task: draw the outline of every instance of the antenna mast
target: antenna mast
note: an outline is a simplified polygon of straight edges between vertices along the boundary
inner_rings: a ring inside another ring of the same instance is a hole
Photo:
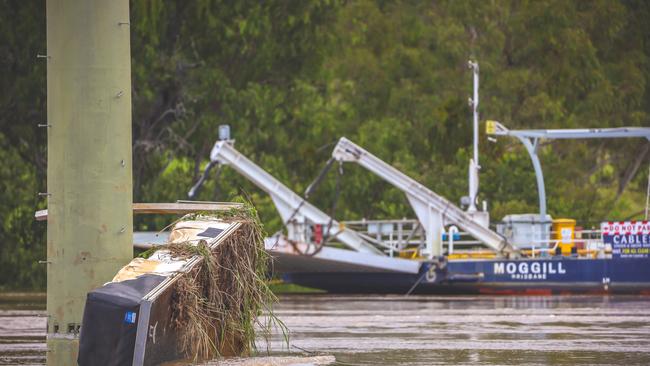
[[[470,161],[469,166],[469,206],[467,210],[469,212],[476,212],[477,210],[476,204],[479,185],[479,168],[480,170],[478,144],[479,136],[479,128],[478,124],[479,118],[478,113],[479,97],[478,93],[479,85],[479,66],[477,61],[468,61],[468,67],[473,71],[473,97],[468,100],[473,112],[473,157]]]

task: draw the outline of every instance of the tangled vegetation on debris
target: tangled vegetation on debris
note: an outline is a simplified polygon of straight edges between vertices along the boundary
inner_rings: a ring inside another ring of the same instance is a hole
[[[168,250],[173,257],[184,259],[198,255],[201,259],[200,263],[177,281],[172,305],[173,315],[173,323],[179,333],[179,347],[190,360],[197,361],[222,356],[234,356],[247,355],[256,349],[255,340],[262,336],[267,342],[274,327],[279,328],[288,341],[286,326],[273,314],[272,305],[277,299],[268,287],[265,278],[271,257],[264,250],[264,231],[254,207],[248,203],[240,207],[221,213],[198,213],[184,216],[180,221],[216,219],[240,224],[237,230],[211,250],[203,239],[197,243],[173,243],[155,248]]]

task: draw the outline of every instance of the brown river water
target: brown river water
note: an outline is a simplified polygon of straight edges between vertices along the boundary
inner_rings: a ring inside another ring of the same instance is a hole
[[[270,342],[270,357],[263,351],[265,358],[237,359],[209,363],[211,365],[286,365],[290,364],[313,365],[330,363],[335,365],[420,365],[454,364],[481,365],[548,364],[584,365],[605,364],[650,365],[650,297],[594,296],[554,297],[388,296],[282,295],[274,311],[291,331],[289,347],[277,334]],[[0,296],[0,365],[44,365],[46,347],[44,341],[45,322],[43,297],[19,298]],[[265,351],[267,346],[260,342],[259,349]]]

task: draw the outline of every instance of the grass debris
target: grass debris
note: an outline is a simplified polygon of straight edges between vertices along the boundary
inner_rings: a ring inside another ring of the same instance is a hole
[[[173,243],[155,248],[169,250],[174,258],[184,259],[199,255],[201,260],[189,273],[185,273],[177,280],[172,303],[172,322],[178,333],[178,346],[188,359],[194,362],[211,359],[221,356],[245,356],[256,350],[256,338],[264,338],[268,347],[270,335],[274,328],[279,328],[288,343],[288,333],[285,325],[273,314],[272,305],[277,299],[265,281],[271,258],[264,249],[265,232],[254,207],[246,202],[242,207],[219,213],[208,212],[185,215],[181,220],[216,220],[241,223],[240,227],[215,248],[211,250],[205,241],[194,243]]]

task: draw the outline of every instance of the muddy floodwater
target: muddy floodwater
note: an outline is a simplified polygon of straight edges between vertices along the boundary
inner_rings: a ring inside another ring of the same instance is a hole
[[[292,295],[281,297],[275,311],[291,331],[289,348],[278,334],[271,341],[271,356],[260,360],[260,364],[277,364],[267,361],[300,356],[309,356],[315,360],[334,360],[335,365],[397,365],[473,364],[492,365],[525,364],[610,364],[643,365],[650,364],[650,297],[509,297],[369,296]],[[30,364],[41,365],[45,359],[44,331],[45,325],[43,297],[20,300],[0,296],[0,365]],[[254,359],[228,361],[224,364],[255,364]],[[259,347],[264,351],[265,345],[260,342]]]

